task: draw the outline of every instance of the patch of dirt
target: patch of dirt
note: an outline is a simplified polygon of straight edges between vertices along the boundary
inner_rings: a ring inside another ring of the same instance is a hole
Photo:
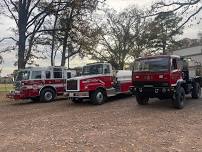
[[[96,106],[86,103],[80,104],[76,104],[63,100],[50,103],[44,103],[22,102],[8,103],[0,105],[0,151],[70,151],[107,151],[115,151],[113,152],[124,151],[130,152],[137,151],[151,152],[164,151],[185,152],[198,151],[202,151],[202,101],[189,99],[186,102],[186,107],[182,110],[178,110],[174,109],[169,101],[158,101],[157,99],[151,100],[150,104],[146,106],[138,106],[134,97],[128,97],[126,98],[113,98],[105,104],[100,106]]]
[[[6,94],[8,94],[8,92],[0,92],[0,103],[3,102],[12,101],[6,97]]]

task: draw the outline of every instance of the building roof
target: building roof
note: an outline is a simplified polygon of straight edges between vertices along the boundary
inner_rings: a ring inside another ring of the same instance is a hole
[[[173,54],[183,56],[183,57],[197,55],[201,55],[202,53],[202,46],[194,46],[196,47],[191,47],[178,50],[174,51],[173,50]]]

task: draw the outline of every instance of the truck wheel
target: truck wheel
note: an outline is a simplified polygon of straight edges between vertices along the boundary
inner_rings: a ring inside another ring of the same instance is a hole
[[[175,108],[180,109],[184,108],[185,93],[185,91],[183,87],[180,87],[176,92],[174,102],[173,100],[173,104]]]
[[[84,101],[80,98],[72,98],[71,102],[72,101],[74,103],[82,103]]]
[[[40,96],[40,101],[46,102],[50,102],[54,100],[56,96],[56,94],[54,90],[50,88],[46,88],[42,90]]]
[[[196,82],[196,83],[193,84],[192,94],[192,98],[196,99],[200,98],[201,94],[201,89],[200,84]]]
[[[104,103],[106,101],[107,97],[106,93],[104,93],[106,92],[100,89],[97,90],[91,94],[91,99],[90,99],[92,103],[96,105],[100,105]]]
[[[139,105],[147,105],[149,100],[149,97],[145,97],[141,95],[136,95],[136,100]]]

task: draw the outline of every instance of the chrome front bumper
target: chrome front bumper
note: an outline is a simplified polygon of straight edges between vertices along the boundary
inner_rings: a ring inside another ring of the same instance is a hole
[[[89,97],[89,92],[66,92],[65,91],[64,96],[71,98],[89,98],[90,96]]]

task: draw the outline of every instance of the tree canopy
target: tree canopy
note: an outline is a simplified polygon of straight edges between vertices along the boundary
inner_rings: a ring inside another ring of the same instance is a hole
[[[186,24],[191,20],[192,21],[196,20],[196,23],[199,24],[201,19],[200,14],[200,13],[202,10],[202,5],[201,0],[159,0],[153,5],[149,16],[157,15],[163,12],[172,12],[178,15],[179,16],[183,16],[183,20],[178,28],[180,29],[182,27]]]

